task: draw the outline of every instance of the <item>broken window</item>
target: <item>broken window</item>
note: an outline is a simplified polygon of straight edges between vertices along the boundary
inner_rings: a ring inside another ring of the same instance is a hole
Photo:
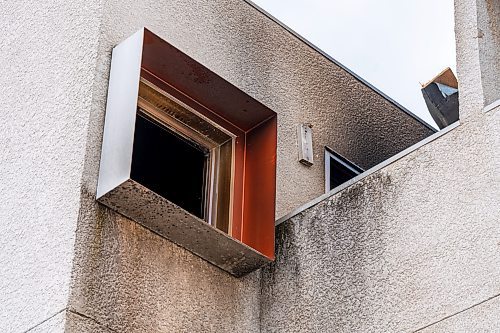
[[[364,171],[363,169],[348,160],[339,154],[327,147],[325,147],[325,191],[328,192],[355,177]]]

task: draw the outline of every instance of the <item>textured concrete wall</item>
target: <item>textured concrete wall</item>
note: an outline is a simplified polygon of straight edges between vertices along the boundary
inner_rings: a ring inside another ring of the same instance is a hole
[[[433,324],[418,331],[422,333],[438,333],[461,332],[500,332],[500,322],[499,318],[500,308],[500,297],[496,295],[496,297],[471,307],[462,312],[458,313],[439,322]]]
[[[66,330],[66,310],[64,310],[51,317],[46,319],[41,323],[33,328],[27,331],[26,333],[64,333]]]
[[[84,332],[101,333],[116,333],[116,332],[100,324],[93,319],[88,317],[85,317],[79,314],[69,311],[67,313],[67,324],[65,328],[65,333],[80,333]]]
[[[479,23],[478,35],[480,54],[482,83],[484,95],[485,103],[487,105],[494,102],[500,98],[500,21],[500,0],[477,0],[478,17]]]
[[[460,87],[460,118],[465,119],[475,112],[480,112],[482,107],[494,102],[500,98],[500,75],[497,75],[500,71],[500,0],[455,0],[455,30],[457,45],[457,68]]]
[[[364,168],[369,168],[431,134],[429,130],[366,86],[243,1],[239,0],[209,1],[164,0],[138,2],[126,1],[112,1],[107,3],[102,30],[100,54],[105,74],[109,60],[110,49],[141,27],[145,26],[262,102],[278,113],[279,123],[278,180],[277,217],[324,193],[324,145],[329,146]],[[300,123],[312,123],[316,165],[309,168],[298,163],[297,133],[296,126]]]
[[[481,62],[477,27],[485,24],[481,17],[478,23],[476,2],[457,0],[455,4],[458,74],[460,89],[462,125],[444,136],[285,222],[277,228],[277,262],[262,271],[261,332],[497,332],[500,324],[497,302],[500,291],[500,230],[497,225],[500,220],[500,106],[486,114],[482,112],[485,100],[481,75]]]
[[[324,192],[322,145],[327,144],[367,167],[432,133],[411,118],[287,32],[243,1],[163,1],[107,1],[103,12],[89,127],[72,287],[69,310],[78,316],[68,317],[67,329],[89,330],[87,316],[104,329],[132,332],[184,331],[189,332],[215,331],[220,332],[259,332],[259,307],[260,273],[256,272],[242,279],[234,278],[160,237],[96,203],[95,195],[111,48],[142,26],[146,26],[182,50],[277,111],[279,117],[278,188],[278,214],[282,214]],[[311,122],[315,132],[316,165],[311,170],[297,163],[296,123]]]
[[[277,262],[262,272],[262,332],[411,332],[476,304],[500,293],[500,204],[500,114],[497,109],[493,114],[483,114],[474,120],[463,124],[444,136],[280,225],[277,230]],[[498,327],[497,317],[488,327]]]
[[[0,24],[3,37],[0,47],[3,69],[0,105],[2,111],[0,156],[2,163],[0,182],[1,253],[0,293],[0,330],[5,332],[42,331],[60,331],[63,324],[68,332],[149,331],[177,331],[258,332],[260,323],[260,272],[236,279],[136,224],[98,205],[94,200],[95,194],[111,48],[142,26],[146,26],[278,112],[280,120],[278,162],[278,216],[323,192],[323,145],[328,145],[364,167],[369,167],[430,134],[413,119],[268,19],[241,0],[211,1],[107,1],[102,7],[100,1],[55,1],[3,3]],[[313,123],[316,165],[309,169],[297,163],[296,124]],[[72,288],[69,306],[67,302],[71,263],[73,256]],[[59,314],[67,307],[66,318]]]
[[[460,108],[460,119],[464,120],[476,112],[479,112],[484,105],[483,89],[482,85],[478,37],[479,33],[478,28],[478,22],[476,0],[455,0],[455,28],[457,63],[457,76],[459,84],[460,94],[459,98]]]
[[[38,332],[37,326],[66,307],[68,298],[75,232],[80,202],[80,190],[90,103],[92,99],[91,89],[94,79],[100,12],[100,1],[65,1],[51,0],[42,2],[20,1],[0,1],[0,65],[2,74],[0,78],[0,134],[0,314],[0,332],[24,332],[31,328]]]
[[[82,318],[91,318],[93,322],[104,328],[119,332],[259,332],[259,270],[239,280],[139,225],[93,202],[93,194],[84,198],[88,206],[82,207],[81,223],[79,227],[74,275],[75,279],[72,289],[69,308],[81,323],[73,323],[74,317],[68,318],[69,324],[77,332],[95,332],[86,329],[88,322]]]

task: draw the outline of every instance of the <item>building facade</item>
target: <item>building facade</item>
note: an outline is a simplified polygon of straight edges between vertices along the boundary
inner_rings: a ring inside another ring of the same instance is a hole
[[[305,43],[247,2],[237,0],[217,1],[88,1],[27,3],[9,3],[2,6],[2,95],[0,202],[1,231],[0,327],[3,332],[399,332],[474,332],[499,330],[500,222],[500,155],[498,74],[500,45],[498,18],[499,0],[455,1],[458,77],[460,92],[460,122],[438,133],[331,59]],[[161,37],[276,112],[278,117],[276,262],[238,279],[95,201],[112,48],[145,25]],[[367,171],[335,190],[324,195],[324,146],[329,147]],[[312,125],[315,164],[307,167],[297,161],[297,126],[301,124]]]

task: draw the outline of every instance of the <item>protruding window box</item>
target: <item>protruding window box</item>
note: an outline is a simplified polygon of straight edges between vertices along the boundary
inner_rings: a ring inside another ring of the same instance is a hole
[[[97,196],[99,202],[150,229],[236,276],[241,276],[258,268],[274,259],[274,231],[277,122],[274,112],[146,29],[142,29],[113,49]]]

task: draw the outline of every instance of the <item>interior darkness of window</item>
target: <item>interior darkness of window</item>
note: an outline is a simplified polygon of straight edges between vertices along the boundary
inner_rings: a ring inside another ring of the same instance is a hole
[[[330,185],[331,189],[332,189],[355,177],[359,173],[356,173],[348,169],[334,159],[330,157]]]
[[[355,177],[364,171],[364,170],[357,166],[352,163],[346,159],[332,151],[329,151],[328,157],[329,159],[329,170],[330,190],[342,184]]]
[[[135,127],[131,174],[131,178],[146,187],[198,217],[203,219],[205,214],[205,205],[206,171],[208,160],[208,152],[203,148],[149,119],[138,114]]]

